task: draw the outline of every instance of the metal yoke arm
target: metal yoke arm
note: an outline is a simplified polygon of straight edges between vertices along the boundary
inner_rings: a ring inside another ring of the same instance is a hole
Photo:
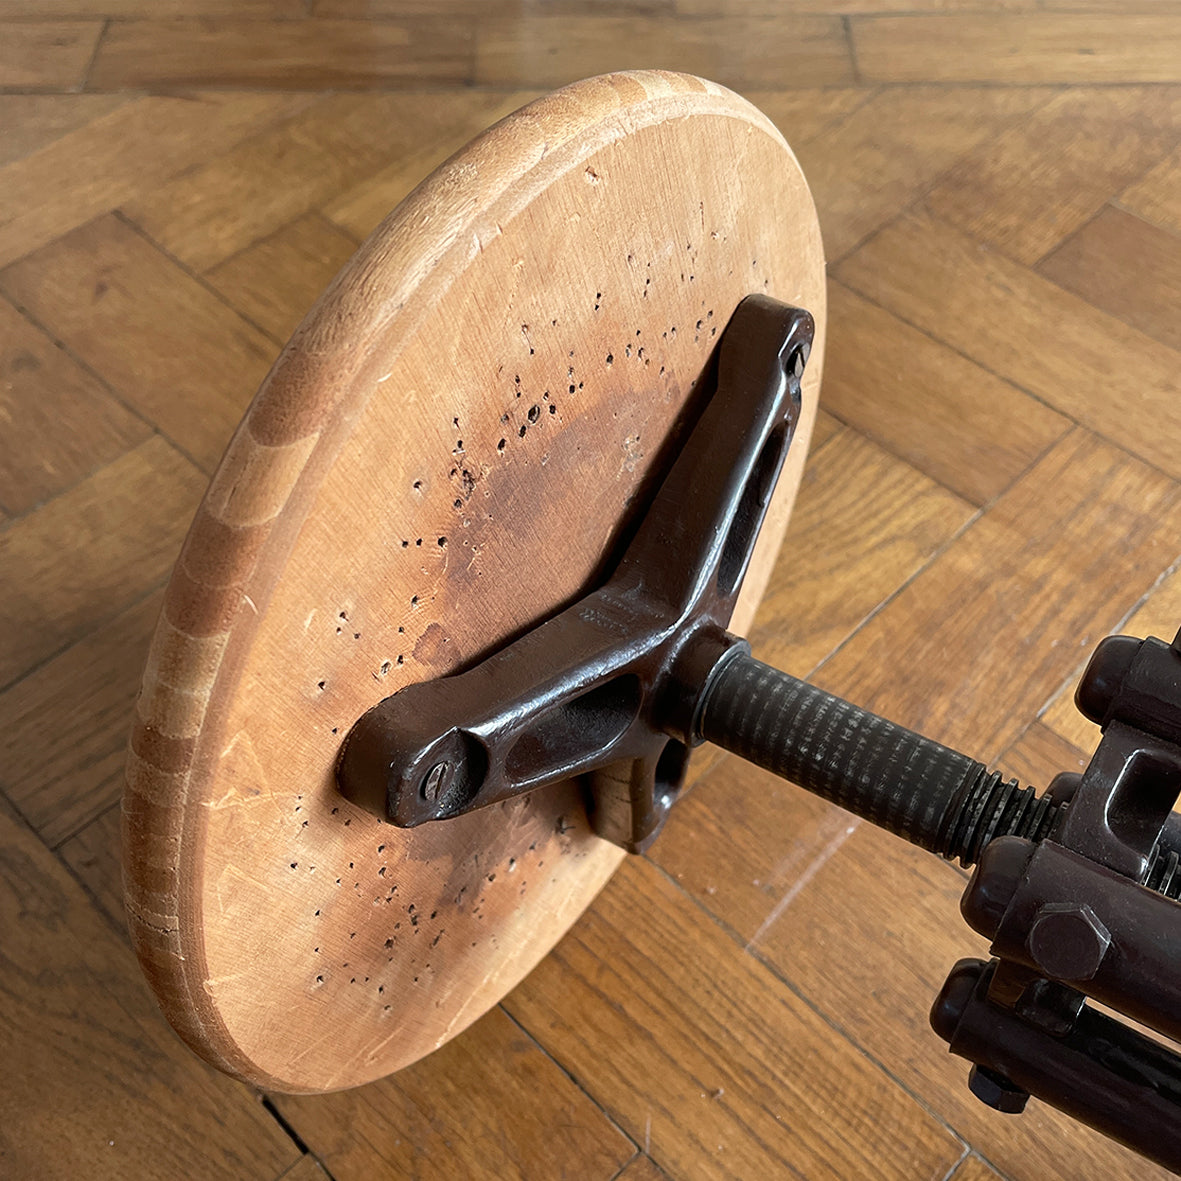
[[[719,344],[715,387],[705,407],[608,583],[464,673],[407,687],[369,710],[352,729],[341,752],[337,776],[344,795],[402,827],[445,818],[577,775],[610,769],[594,799],[594,823],[599,833],[637,852],[655,837],[679,788],[698,695],[676,689],[740,642],[725,631],[798,419],[801,402],[800,381],[815,332],[811,314],[754,294],[738,306]]]

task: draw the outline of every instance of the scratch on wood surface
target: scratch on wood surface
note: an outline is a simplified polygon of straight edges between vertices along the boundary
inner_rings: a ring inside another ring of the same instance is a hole
[[[249,744],[249,738],[245,730],[238,730],[231,738],[229,742],[223,749],[220,756],[223,759],[232,754],[235,750],[240,741]]]
[[[465,1017],[466,1005],[461,1004],[448,1022],[444,1030],[436,1042],[436,1050],[452,1038],[456,1028]],[[472,996],[476,996],[486,983],[489,974],[486,974],[479,987],[470,991]],[[453,989],[448,988],[443,997],[444,1001],[449,996]]]
[[[324,1029],[320,1036],[307,1043],[299,1052],[287,1059],[288,1068],[293,1066],[310,1055],[328,1040],[339,1036],[339,1032],[331,1022],[326,1022]]]
[[[125,898],[125,907],[128,913],[136,923],[159,934],[171,937],[175,936],[179,930],[179,920],[174,916],[165,916],[173,921],[169,923],[148,918],[145,913],[129,899]],[[178,959],[183,960],[183,956],[178,955]]]
[[[377,1059],[380,1055],[382,1051],[390,1042],[399,1037],[404,1035],[404,1029],[398,1028],[383,1038],[366,1053],[366,1061],[371,1062]]]
[[[241,901],[241,895],[238,890],[242,884],[247,884],[266,894],[269,890],[268,885],[262,881],[247,874],[237,866],[228,863],[218,877],[216,891],[219,912],[224,915],[226,911],[226,897],[225,890],[229,890],[231,900]],[[232,878],[232,882],[227,883],[226,878]]]
[[[258,788],[249,789],[248,794],[243,794],[237,787],[231,787],[219,799],[206,801],[199,801],[201,807],[214,811],[230,807],[236,807],[259,802],[264,798],[261,792]]]
[[[241,978],[250,974],[246,972],[239,972],[217,977],[211,977],[202,981],[202,988],[205,993],[210,996],[214,996],[214,989],[218,986]]]
[[[771,928],[791,903],[831,857],[857,828],[860,821],[853,818],[835,836],[831,838],[780,899],[746,945],[744,951],[749,954],[755,946]]]
[[[780,859],[762,883],[768,890],[779,887],[783,882],[793,877],[796,870],[807,863],[818,841],[827,842],[844,831],[849,822],[849,815],[841,809],[834,809],[826,814],[807,837],[793,841],[785,856]]]
[[[456,1028],[463,1024],[470,1022],[469,1005],[465,1003],[460,1005],[452,1016],[445,1029],[436,1042],[437,1050],[454,1036]],[[473,987],[467,988],[468,1000],[481,998],[489,981],[499,972],[501,965],[493,961],[484,973],[479,983]],[[453,984],[441,990],[440,1002],[445,1002],[455,989]]]

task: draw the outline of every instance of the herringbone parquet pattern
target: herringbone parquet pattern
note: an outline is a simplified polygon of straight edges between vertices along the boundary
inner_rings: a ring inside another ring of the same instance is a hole
[[[156,1012],[123,935],[118,882],[117,803],[128,715],[163,585],[194,507],[233,427],[286,335],[355,245],[424,174],[477,131],[543,89],[604,70],[657,65],[704,74],[749,95],[784,129],[814,187],[831,263],[830,342],[822,415],[796,517],[753,639],[761,655],[1038,784],[1084,760],[1096,737],[1070,706],[1071,684],[1094,641],[1115,629],[1172,636],[1181,618],[1181,61],[1181,3],[1176,0],[537,0],[0,0],[0,1049],[0,1175],[6,1178],[469,1178],[857,1178],[1105,1181],[1161,1174],[1041,1108],[1015,1121],[980,1107],[926,1025],[926,1008],[954,959],[980,950],[956,914],[962,875],[729,758],[714,763],[648,858],[630,861],[572,934],[502,1007],[419,1067],[364,1090],[317,1098],[260,1097],[207,1069],[179,1045]],[[823,1113],[846,1112],[839,1136]]]

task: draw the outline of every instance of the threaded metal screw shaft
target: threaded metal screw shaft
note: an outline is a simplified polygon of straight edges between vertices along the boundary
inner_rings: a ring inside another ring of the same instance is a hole
[[[700,713],[700,736],[938,855],[971,867],[989,841],[1006,834],[1038,841],[1049,835],[1064,805],[991,771],[979,762],[739,652],[726,660],[710,683]],[[1181,873],[1178,850],[1160,849],[1145,884],[1172,897],[1181,896]]]

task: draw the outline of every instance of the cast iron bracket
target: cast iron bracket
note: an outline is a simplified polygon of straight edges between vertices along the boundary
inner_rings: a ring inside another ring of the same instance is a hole
[[[812,315],[760,294],[742,300],[723,333],[717,357],[716,386],[614,573],[605,585],[466,672],[405,688],[367,712],[350,731],[338,763],[339,787],[346,797],[404,828],[454,816],[578,775],[589,776],[593,823],[598,834],[632,851],[641,851],[656,837],[682,784],[689,746],[696,743],[697,690],[730,652],[746,646],[726,630],[801,410],[801,379],[815,332]]]

